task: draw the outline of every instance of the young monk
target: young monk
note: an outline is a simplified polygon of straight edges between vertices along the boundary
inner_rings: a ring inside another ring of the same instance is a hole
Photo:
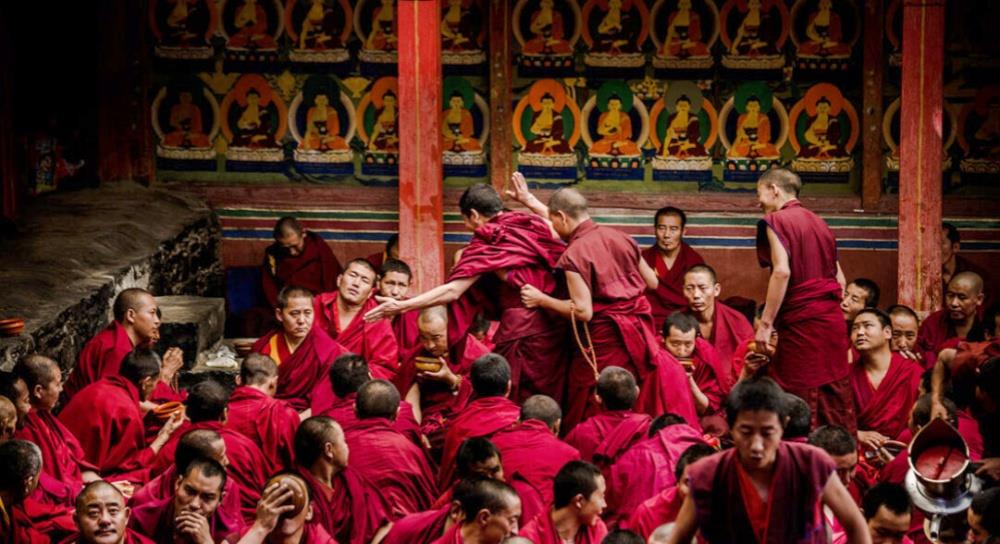
[[[654,216],[655,240],[654,245],[642,251],[642,257],[650,268],[654,270],[659,280],[657,288],[646,292],[652,311],[655,330],[660,330],[666,317],[676,311],[681,311],[688,307],[688,301],[685,295],[685,273],[693,267],[704,264],[704,260],[700,254],[685,242],[687,215],[677,207],[668,206],[658,209]]]
[[[396,300],[406,300],[412,281],[412,272],[407,263],[396,258],[390,258],[382,263],[379,269],[378,290],[379,296]],[[419,343],[417,324],[418,311],[410,311],[393,317],[391,323],[401,357],[415,348]]]
[[[269,356],[279,367],[277,389],[275,397],[286,401],[299,412],[309,408],[314,390],[322,381],[333,359],[347,351],[342,346],[334,341],[319,327],[313,327],[314,313],[312,292],[304,288],[293,286],[285,286],[278,295],[275,316],[281,327],[259,339],[251,351]]]
[[[906,489],[899,485],[883,483],[874,486],[864,496],[862,508],[873,544],[900,544],[909,540],[907,534],[911,525],[912,507],[909,495]]]
[[[856,278],[846,285],[841,303],[841,309],[845,320],[848,324],[848,331],[859,311],[863,309],[868,308],[877,308],[880,296],[880,290],[877,284],[872,280],[865,278]]]
[[[334,290],[336,285],[336,279],[341,272],[341,265],[325,241],[318,235],[303,228],[300,222],[294,217],[287,216],[281,218],[276,222],[273,232],[275,242],[266,248],[262,268],[262,288],[269,308],[278,307],[279,292],[287,286],[299,286],[315,293],[322,293]]]
[[[186,471],[178,473],[173,494],[164,501],[153,501],[133,508],[129,526],[134,531],[156,542],[188,541],[200,544],[214,543],[227,538],[230,534],[222,534],[219,527],[213,527],[214,512],[219,507],[227,481],[226,469],[213,459],[199,458],[189,463]]]
[[[515,490],[504,482],[488,479],[477,480],[469,493],[461,498],[462,522],[455,525],[432,544],[499,544],[509,537],[517,534],[521,508],[520,500]]]
[[[299,475],[282,473],[270,478],[258,506],[255,522],[237,543],[240,544],[337,544],[321,525],[310,523],[315,515],[314,506],[305,482]]]
[[[565,438],[566,442],[578,450],[583,460],[593,462],[599,466],[609,466],[627,449],[645,437],[652,419],[648,414],[636,412],[632,409],[639,394],[639,389],[631,372],[621,367],[608,366],[598,376],[596,392],[597,402],[602,406],[603,410],[574,428]]]
[[[287,469],[293,466],[294,458],[294,435],[300,421],[299,414],[285,401],[274,398],[277,388],[279,369],[275,362],[268,357],[257,353],[250,353],[242,363],[239,376],[239,383],[229,399],[226,426],[231,429],[242,434],[255,443],[275,467]]]
[[[967,272],[956,273],[949,282],[945,294],[945,308],[932,313],[926,317],[920,326],[917,345],[927,368],[933,367],[941,350],[956,346],[959,341],[979,342],[985,340],[983,329],[977,317],[984,299],[982,278],[974,272]]]
[[[811,432],[806,443],[824,450],[834,462],[837,475],[856,503],[860,505],[862,497],[871,485],[857,469],[859,460],[857,442],[855,438],[843,427],[828,425],[819,427]]]
[[[815,424],[837,424],[853,430],[855,423],[848,376],[847,351],[847,334],[830,334],[844,329],[843,314],[839,306],[845,283],[837,257],[836,241],[831,230],[819,216],[803,207],[798,198],[802,183],[798,175],[787,169],[769,169],[759,179],[757,185],[758,200],[766,215],[758,224],[757,253],[761,266],[771,268],[765,304],[755,336],[755,350],[771,357],[766,371],[783,389],[805,400],[809,405]],[[780,341],[773,350],[768,343],[776,330]]]
[[[920,321],[916,313],[909,307],[897,304],[889,307],[886,311],[890,317],[892,325],[892,339],[890,344],[891,350],[908,359],[916,361],[923,366],[921,355],[916,347]]]
[[[688,303],[687,312],[697,319],[701,337],[711,344],[719,354],[719,359],[723,365],[730,367],[730,373],[725,377],[727,390],[739,375],[731,366],[736,353],[754,336],[754,328],[744,315],[718,300],[721,288],[714,269],[706,264],[692,266],[684,275],[683,284],[684,294]]]
[[[663,331],[664,344],[668,352],[685,366],[688,377],[688,384],[702,428],[713,434],[720,435],[726,431],[724,419],[716,415],[720,410],[722,401],[729,390],[730,365],[725,362],[708,342],[698,336],[698,323],[692,315],[676,312],[666,318]]]
[[[386,241],[383,250],[374,253],[367,256],[366,260],[371,263],[373,267],[377,269],[381,268],[387,261],[399,259],[399,237],[398,233],[393,233]]]
[[[474,488],[479,478],[462,478],[453,488],[449,502],[440,507],[406,516],[396,521],[381,544],[429,544],[441,537],[453,526],[461,521],[461,504],[462,498],[468,495]]]
[[[315,326],[320,328],[348,351],[364,356],[376,379],[391,379],[398,370],[398,347],[391,323],[384,320],[369,322],[364,321],[364,315],[379,304],[371,297],[377,278],[377,271],[367,260],[358,258],[348,262],[342,274],[338,275],[336,291],[320,294],[314,298]],[[324,406],[314,407],[314,412],[322,411]]]
[[[688,468],[687,482],[691,491],[681,508],[670,543],[689,543],[697,531],[709,542],[743,542],[752,537],[759,543],[810,542],[826,542],[826,534],[819,512],[820,505],[828,505],[845,530],[849,542],[867,544],[870,540],[863,518],[841,481],[835,475],[835,466],[826,453],[811,446],[782,441],[784,406],[781,389],[768,377],[740,382],[729,395],[726,409],[735,447],[701,460]]]
[[[527,521],[518,534],[529,539],[536,544],[563,544],[567,542],[582,544],[599,544],[609,531],[600,517],[606,505],[604,496],[606,489],[604,478],[597,466],[583,461],[575,460],[567,463],[555,474],[552,484],[552,495],[551,510],[540,514]]]
[[[26,440],[13,439],[0,443],[0,466],[5,467],[0,473],[0,501],[3,505],[3,514],[0,518],[0,542],[11,543],[44,544],[51,541],[46,535],[38,531],[30,519],[24,515],[20,508],[37,487],[43,464],[42,454],[37,445]]]
[[[87,544],[153,544],[153,541],[133,531],[127,527],[132,512],[126,505],[125,496],[115,487],[106,481],[100,480],[86,485],[77,498],[74,518],[80,536],[64,543]]]

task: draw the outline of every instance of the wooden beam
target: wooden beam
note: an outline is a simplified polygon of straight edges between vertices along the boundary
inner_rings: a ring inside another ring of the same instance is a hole
[[[400,137],[399,185],[399,229],[401,258],[411,265],[415,292],[419,293],[441,283],[444,277],[442,157],[440,123],[442,108],[441,39],[439,24],[441,15],[440,0],[398,0],[399,133]]]
[[[903,42],[900,165],[898,284],[899,301],[921,312],[930,312],[939,308],[941,301],[941,248],[942,196],[941,179],[943,99],[943,73],[945,0],[905,0],[903,7]]]
[[[862,172],[862,209],[873,210],[877,208],[882,195],[883,147],[881,127],[883,112],[883,86],[885,70],[884,47],[884,0],[865,0],[864,8],[863,73],[863,107],[861,124],[863,149]]]
[[[502,195],[510,178],[512,167],[512,134],[511,79],[512,75],[511,28],[511,11],[510,2],[499,0],[491,0],[488,23],[489,27],[490,106],[490,176],[493,187]]]

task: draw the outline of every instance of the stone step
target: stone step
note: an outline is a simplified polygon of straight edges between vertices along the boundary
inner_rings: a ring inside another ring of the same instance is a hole
[[[218,344],[223,337],[225,318],[225,303],[223,298],[190,296],[162,296],[156,298],[161,314],[160,339],[157,345],[157,350],[161,354],[171,347],[180,347],[184,353],[185,369],[194,368],[199,353],[210,351]]]

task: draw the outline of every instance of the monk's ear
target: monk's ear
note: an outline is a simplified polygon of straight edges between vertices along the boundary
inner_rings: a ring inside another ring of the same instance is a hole
[[[228,420],[228,414],[229,408],[230,407],[226,406],[223,411],[221,421],[224,425]]]
[[[130,519],[131,515],[131,508],[127,506],[126,506],[123,511],[125,519],[126,525]]]
[[[603,400],[599,393],[596,393],[595,391],[594,396],[596,401],[599,405],[603,405]]]
[[[243,385],[241,376],[238,374],[234,377],[235,385],[238,387]]]
[[[309,503],[306,508],[306,512],[305,519],[306,522],[310,522],[313,518],[314,512],[313,507],[311,503]]]
[[[275,308],[275,317],[278,323],[283,323],[283,321],[282,312],[280,308],[276,307]]]
[[[561,418],[555,421],[552,426],[552,431],[554,435],[559,436],[560,432],[562,420]]]
[[[476,523],[482,527],[487,527],[491,514],[489,510],[484,508],[479,511],[476,516]]]
[[[130,308],[126,310],[124,318],[125,323],[134,323],[135,321],[136,312],[134,308]]]
[[[512,387],[512,381],[508,379],[505,392],[504,397],[509,397]]]

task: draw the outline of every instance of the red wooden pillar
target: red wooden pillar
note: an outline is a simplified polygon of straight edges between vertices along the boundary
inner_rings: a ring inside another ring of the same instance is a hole
[[[490,162],[491,182],[494,188],[502,194],[510,178],[512,166],[512,151],[511,122],[512,118],[511,81],[512,66],[511,51],[511,2],[494,0],[490,2],[489,23],[490,107]]]
[[[442,158],[440,128],[442,84],[440,19],[441,15],[440,0],[398,0],[398,51],[400,150],[399,175],[399,234],[401,258],[411,265],[415,292],[422,292],[442,282],[444,277]]]
[[[863,166],[862,175],[862,209],[873,210],[877,208],[882,194],[883,149],[881,127],[883,112],[883,85],[885,70],[884,47],[884,0],[865,0],[864,6],[863,61],[863,82],[864,87],[862,121]]]
[[[945,0],[905,0],[903,8],[903,41],[900,167],[898,282],[899,302],[922,312],[937,310],[941,301],[941,231],[942,189],[941,182],[943,95],[943,47],[945,8]]]

